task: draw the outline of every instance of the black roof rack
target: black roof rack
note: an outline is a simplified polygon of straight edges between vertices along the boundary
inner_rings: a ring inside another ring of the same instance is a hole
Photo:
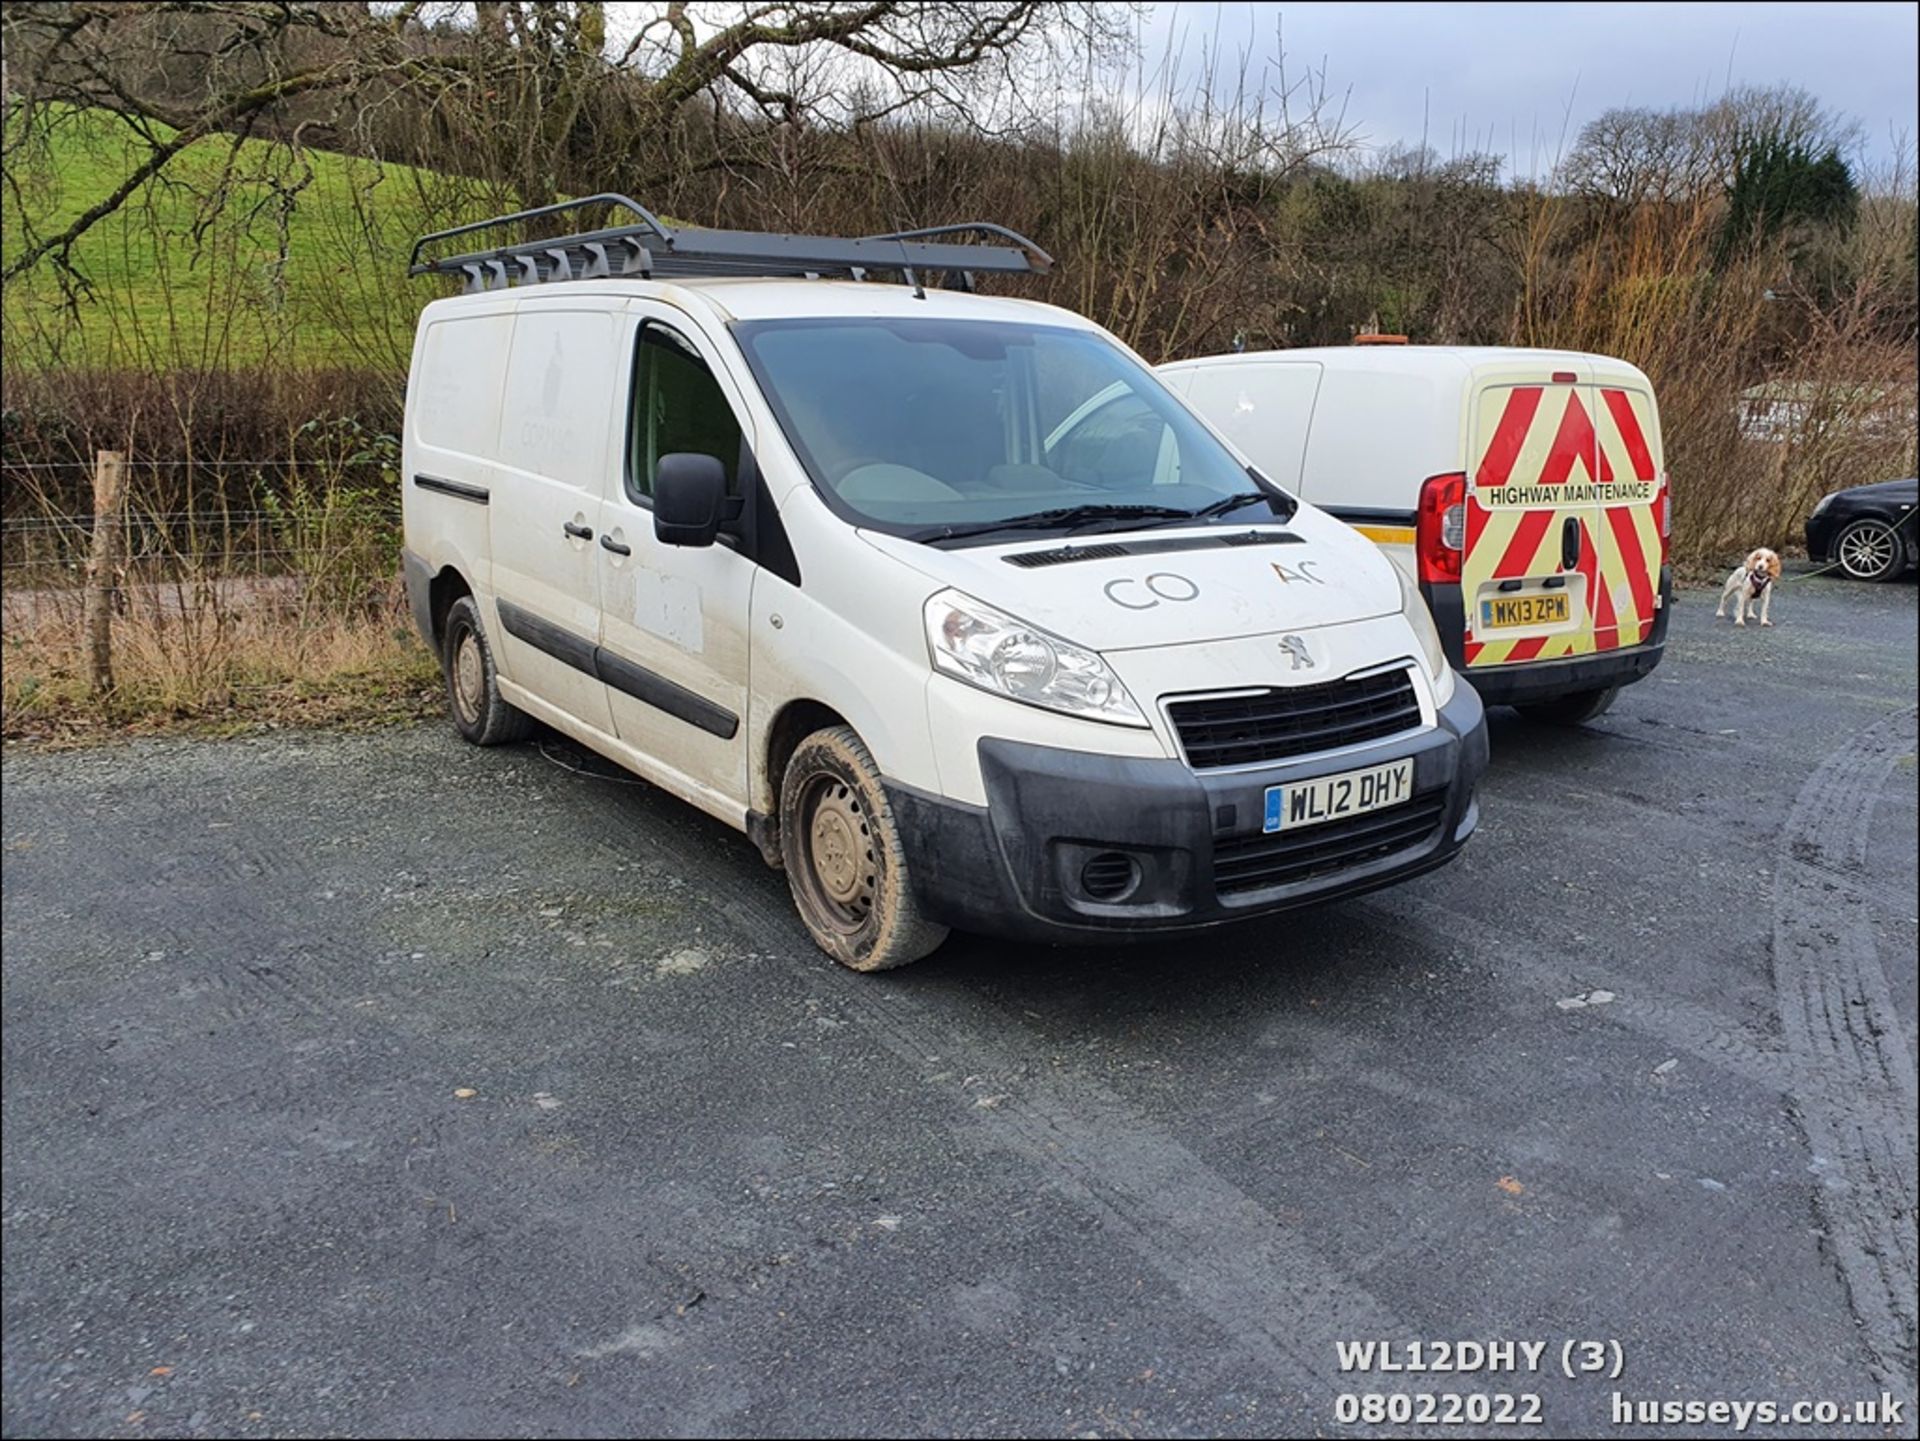
[[[407,274],[462,275],[470,292],[553,281],[627,276],[651,278],[714,276],[873,278],[876,274],[895,275],[918,289],[925,274],[943,273],[951,286],[972,290],[976,272],[1046,274],[1055,262],[1032,241],[1002,226],[975,222],[857,238],[849,238],[671,227],[629,197],[608,193],[522,211],[425,235],[414,243]],[[472,252],[421,258],[428,248],[452,238],[597,206],[621,207],[638,218],[637,222]],[[983,236],[1011,242],[1009,246],[948,241],[949,236]]]

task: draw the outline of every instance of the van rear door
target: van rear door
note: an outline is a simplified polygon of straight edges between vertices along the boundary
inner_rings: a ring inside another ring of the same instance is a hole
[[[1597,401],[1587,360],[1556,356],[1489,368],[1476,376],[1472,398],[1462,581],[1465,630],[1463,657],[1469,669],[1569,657],[1594,651],[1599,621],[1614,624],[1606,585],[1602,484],[1612,478],[1612,447],[1602,449],[1592,414]]]
[[[1613,478],[1602,486],[1601,506],[1603,522],[1598,528],[1601,586],[1596,600],[1595,647],[1601,650],[1637,645],[1651,636],[1660,600],[1660,573],[1664,558],[1659,511],[1667,500],[1658,413],[1650,390],[1638,373],[1623,369],[1620,373],[1602,372],[1597,378],[1593,411],[1603,467]]]

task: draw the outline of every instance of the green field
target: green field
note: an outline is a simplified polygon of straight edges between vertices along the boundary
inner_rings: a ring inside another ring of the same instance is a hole
[[[429,280],[407,281],[403,270],[412,241],[420,232],[495,212],[485,197],[440,175],[330,152],[218,136],[194,143],[118,211],[95,225],[72,249],[73,276],[64,289],[50,257],[6,288],[3,335],[9,364],[33,367],[226,368],[263,364],[404,367],[417,310],[446,287]],[[20,171],[22,198],[7,193],[0,217],[0,242],[10,263],[30,229],[43,235],[56,231],[113,191],[144,157],[147,147],[120,118],[103,111],[56,112],[35,136]]]

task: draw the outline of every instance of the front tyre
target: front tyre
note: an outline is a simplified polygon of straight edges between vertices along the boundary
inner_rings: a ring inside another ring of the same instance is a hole
[[[1576,692],[1547,701],[1527,703],[1516,706],[1520,714],[1533,721],[1559,725],[1578,725],[1597,718],[1609,709],[1619,693],[1620,687],[1612,686]]]
[[[904,848],[872,756],[853,729],[840,725],[815,732],[802,741],[787,764],[781,783],[780,847],[796,908],[818,945],[840,963],[858,971],[877,971],[904,965],[927,955],[945,940],[949,929],[922,916],[915,897]]]
[[[1842,571],[1851,578],[1864,581],[1888,581],[1899,575],[1904,568],[1904,548],[1902,539],[1894,527],[1879,519],[1865,518],[1852,523],[1841,532],[1835,543],[1835,551]]]
[[[444,626],[443,661],[452,719],[461,736],[472,744],[488,746],[525,740],[533,733],[533,719],[504,700],[499,693],[496,668],[476,603],[471,596],[461,596],[450,608]]]

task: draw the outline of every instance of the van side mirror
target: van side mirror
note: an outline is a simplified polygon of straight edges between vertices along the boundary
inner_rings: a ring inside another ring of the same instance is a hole
[[[694,547],[713,546],[728,507],[726,468],[718,458],[705,454],[677,452],[661,456],[656,467],[653,491],[654,527],[656,538],[663,544]]]

